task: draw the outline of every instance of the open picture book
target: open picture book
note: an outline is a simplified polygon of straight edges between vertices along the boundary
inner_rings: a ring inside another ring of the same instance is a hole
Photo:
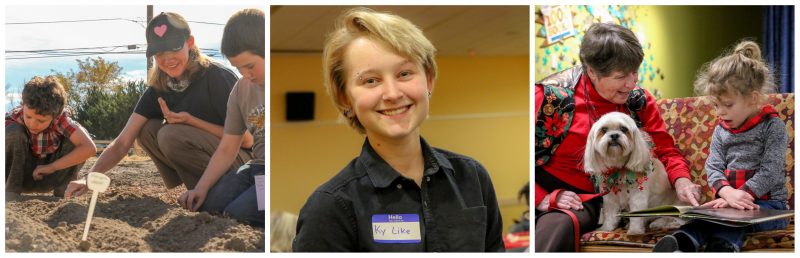
[[[794,215],[794,210],[771,210],[767,209],[761,210],[740,210],[733,208],[706,208],[687,206],[678,206],[664,205],[642,210],[619,214],[622,217],[639,217],[668,216],[677,217],[688,220],[695,219],[700,219],[728,226],[737,227],[742,227],[767,221],[789,218]]]

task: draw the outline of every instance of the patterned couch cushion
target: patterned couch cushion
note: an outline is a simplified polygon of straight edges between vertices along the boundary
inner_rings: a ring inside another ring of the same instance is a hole
[[[667,127],[667,131],[674,137],[677,147],[683,154],[689,165],[693,181],[703,187],[704,201],[713,199],[713,193],[707,182],[704,166],[713,131],[718,122],[713,104],[708,98],[700,97],[687,97],[689,98],[663,99],[656,101]],[[774,106],[779,113],[779,117],[786,123],[786,128],[789,135],[789,147],[786,154],[786,185],[790,197],[789,204],[794,207],[794,99],[793,94],[770,94],[767,101]],[[662,237],[671,232],[651,232],[642,236],[627,236],[624,229],[619,228],[611,232],[597,231],[584,234],[581,240],[583,245],[615,245],[650,248]],[[794,248],[794,222],[785,230],[762,232],[748,235],[743,250],[751,250],[765,248]]]

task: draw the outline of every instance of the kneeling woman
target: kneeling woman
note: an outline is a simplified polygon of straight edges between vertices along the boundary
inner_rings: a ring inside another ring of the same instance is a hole
[[[116,166],[137,140],[155,165],[162,177],[165,186],[170,189],[183,184],[189,190],[194,189],[218,146],[223,135],[223,127],[227,110],[227,100],[237,79],[233,72],[200,52],[186,20],[177,13],[164,12],[156,16],[149,22],[145,33],[148,45],[146,53],[147,58],[155,57],[155,65],[150,70],[149,88],[142,95],[123,129],[108,148],[102,153],[90,171],[104,173]],[[78,196],[88,191],[84,179],[72,181],[66,190],[65,197]],[[249,150],[239,149],[230,169],[238,168],[250,159]],[[245,132],[242,148],[249,148],[254,144],[251,133]]]
[[[300,212],[293,251],[408,251],[412,252],[433,251],[503,251],[502,224],[494,189],[488,174],[483,166],[471,158],[432,147],[421,137],[419,127],[427,117],[433,83],[437,72],[434,56],[435,49],[416,26],[398,16],[357,8],[347,12],[341,17],[334,32],[329,36],[324,49],[323,73],[326,87],[341,114],[349,121],[350,126],[366,136],[361,153],[334,177],[314,191]]]

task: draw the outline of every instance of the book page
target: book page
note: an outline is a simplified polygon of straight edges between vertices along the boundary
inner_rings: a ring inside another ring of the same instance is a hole
[[[791,217],[794,213],[793,210],[772,210],[768,209],[758,210],[740,210],[733,208],[719,208],[715,209],[695,209],[689,212],[692,214],[701,214],[713,219],[720,220],[750,223],[755,223],[787,217]]]
[[[693,208],[694,207],[688,206],[681,206],[665,205],[661,205],[663,206],[658,206],[650,208],[644,210],[634,211],[627,213],[623,213],[619,215],[626,217],[637,217],[660,216],[678,216]]]

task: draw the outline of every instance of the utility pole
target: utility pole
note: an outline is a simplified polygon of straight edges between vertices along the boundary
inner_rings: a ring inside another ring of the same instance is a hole
[[[151,5],[147,5],[147,21],[145,25],[145,29],[151,20],[153,19],[153,6]],[[147,77],[147,81],[149,81],[150,74],[149,72],[151,67],[153,67],[152,60],[152,58],[147,58],[146,56],[147,60],[147,67],[146,71]],[[146,31],[145,35],[147,33]]]

